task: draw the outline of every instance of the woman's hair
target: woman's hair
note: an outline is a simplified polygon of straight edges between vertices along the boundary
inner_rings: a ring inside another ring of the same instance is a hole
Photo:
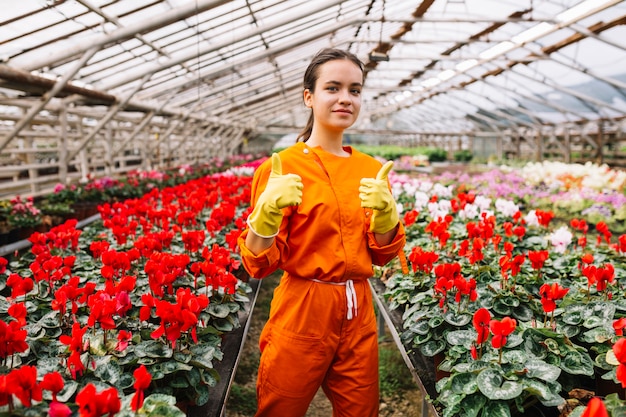
[[[309,90],[312,94],[314,91],[316,82],[319,77],[319,67],[330,61],[344,59],[352,62],[364,72],[364,65],[357,56],[350,52],[333,48],[326,48],[319,51],[312,59],[304,74],[303,85],[303,90]],[[309,139],[313,128],[314,116],[312,110],[306,125],[296,139],[296,143],[300,141],[305,142]]]

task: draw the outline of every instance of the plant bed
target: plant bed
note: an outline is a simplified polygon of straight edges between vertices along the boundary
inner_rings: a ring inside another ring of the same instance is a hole
[[[417,179],[398,176],[390,179],[398,202],[402,204],[411,272],[406,276],[398,270],[384,270],[385,288],[381,294],[390,311],[397,311],[396,326],[414,367],[425,358],[444,356],[437,369],[447,373],[436,378],[433,402],[441,416],[495,416],[536,415],[538,406],[543,414],[560,413],[560,409],[586,404],[569,395],[576,388],[599,393],[596,381],[601,380],[619,384],[616,371],[624,359],[618,345],[626,319],[626,300],[623,292],[626,274],[626,235],[615,237],[605,222],[598,222],[592,230],[582,216],[571,217],[566,223],[554,223],[555,214],[549,210],[535,209],[531,201],[492,195],[507,186],[514,193],[511,183],[482,188],[470,180],[460,183],[423,177]]]
[[[10,247],[13,256],[0,270],[0,338],[1,411],[16,415],[42,415],[56,407],[57,412],[85,415],[87,407],[97,407],[96,414],[135,415],[134,409],[143,415],[180,416],[185,403],[208,408],[211,401],[223,401],[245,331],[246,309],[254,292],[252,285],[238,278],[241,266],[235,250],[237,237],[243,228],[247,208],[250,177],[240,177],[230,174],[200,178],[177,186],[154,190],[140,198],[98,206],[100,220],[78,229],[76,220],[71,220],[44,233],[34,233],[25,248]]]

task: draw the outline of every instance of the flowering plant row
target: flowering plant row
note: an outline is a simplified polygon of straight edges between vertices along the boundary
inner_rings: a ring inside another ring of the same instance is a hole
[[[136,415],[180,416],[185,414],[176,406],[186,402],[201,406],[209,400],[209,389],[220,379],[212,364],[222,359],[221,343],[224,336],[239,326],[238,315],[248,302],[249,285],[236,277],[242,271],[236,250],[236,242],[248,213],[250,175],[252,168],[241,168],[189,181],[177,186],[154,189],[141,197],[99,206],[102,221],[81,230],[76,229],[76,220],[70,220],[45,233],[34,233],[29,239],[32,244],[30,251],[10,261],[0,259],[0,411],[21,415],[69,416]]]
[[[45,229],[58,224],[70,217],[80,216],[77,205],[86,205],[90,206],[107,202],[122,201],[131,198],[138,198],[155,188],[159,189],[168,186],[173,186],[208,175],[223,171],[230,167],[253,163],[259,157],[251,154],[232,156],[226,159],[215,158],[203,164],[193,165],[184,165],[174,169],[164,171],[156,170],[134,170],[127,172],[123,178],[115,178],[107,176],[94,176],[90,174],[79,181],[66,184],[58,183],[51,194],[36,199],[29,197],[16,196],[10,199],[0,200],[0,234],[21,228],[36,228]]]
[[[426,356],[444,356],[438,370],[448,373],[436,383],[437,396],[435,404],[444,416],[510,416],[513,409],[523,413],[530,403],[539,402],[546,407],[566,407],[565,394],[574,388],[594,387],[596,377],[615,382],[626,381],[619,370],[626,353],[621,337],[626,321],[626,296],[623,279],[626,275],[626,235],[615,236],[604,221],[592,225],[582,216],[557,220],[553,211],[527,207],[522,199],[489,195],[498,187],[482,188],[471,182],[455,185],[404,176],[390,177],[407,226],[407,252],[412,270],[409,276],[396,272],[387,280],[385,295],[391,309],[400,309],[404,321],[402,338],[409,348]]]

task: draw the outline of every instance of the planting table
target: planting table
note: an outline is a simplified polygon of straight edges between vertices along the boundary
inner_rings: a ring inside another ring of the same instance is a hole
[[[435,370],[433,358],[426,357],[417,352],[408,352],[400,338],[400,333],[402,330],[402,319],[401,314],[397,311],[389,309],[383,297],[385,288],[379,279],[369,279],[371,291],[378,307],[379,321],[379,325],[386,324],[405,362],[416,382],[422,395],[421,412],[421,416],[426,417],[438,417],[438,413],[428,398],[436,398],[435,383]]]
[[[239,319],[241,326],[237,329],[227,334],[223,341],[221,349],[224,353],[223,360],[214,364],[215,370],[220,374],[220,379],[216,386],[210,388],[209,393],[209,402],[203,406],[195,407],[189,407],[187,415],[191,417],[221,417],[225,415],[226,402],[228,398],[240,357],[241,352],[246,339],[250,324],[251,313],[255,305],[261,283],[261,280],[254,279],[250,279],[249,284],[253,290],[250,296],[250,302],[246,309],[239,314]]]

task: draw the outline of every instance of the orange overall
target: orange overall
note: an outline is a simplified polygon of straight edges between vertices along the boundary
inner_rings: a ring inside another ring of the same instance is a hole
[[[358,190],[361,178],[374,178],[381,166],[379,161],[352,148],[345,148],[353,155],[344,158],[298,143],[280,153],[283,172],[299,174],[304,184],[302,203],[298,206],[283,209],[283,220],[273,246],[255,256],[245,245],[246,229],[239,240],[244,267],[254,278],[262,278],[280,268],[285,273],[275,291],[269,319],[261,335],[260,348],[262,353],[257,383],[258,407],[256,417],[303,417],[313,397],[321,385],[332,404],[334,417],[369,417],[378,415],[379,394],[378,377],[378,336],[372,298],[367,281],[373,274],[373,265],[383,265],[392,260],[405,244],[405,232],[401,223],[393,241],[385,246],[379,246],[369,228],[370,210],[361,208]],[[252,205],[264,189],[269,175],[269,160],[257,169],[252,186]]]

